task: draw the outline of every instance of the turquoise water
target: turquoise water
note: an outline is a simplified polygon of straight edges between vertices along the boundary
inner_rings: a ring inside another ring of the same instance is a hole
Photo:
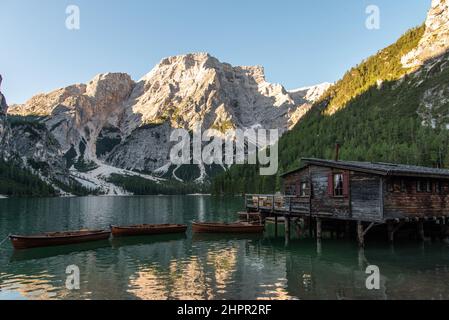
[[[0,299],[449,299],[449,246],[443,243],[423,244],[413,242],[391,246],[385,243],[369,243],[364,252],[360,251],[354,241],[324,240],[320,249],[312,239],[293,239],[287,247],[281,231],[278,238],[274,237],[274,226],[269,224],[264,236],[240,237],[224,236],[192,236],[190,229],[186,235],[128,238],[72,246],[37,249],[14,252],[8,241],[0,247]],[[170,223],[189,223],[193,220],[208,221],[235,221],[244,204],[243,198],[217,198],[206,196],[152,196],[148,197],[102,197],[43,199],[12,199],[0,200],[0,240],[10,233],[29,234],[51,231],[105,228],[111,224]],[[368,265],[377,265],[381,270],[380,290],[367,290],[365,283],[368,276],[365,272]],[[66,267],[74,264],[80,269],[80,290],[66,289]]]

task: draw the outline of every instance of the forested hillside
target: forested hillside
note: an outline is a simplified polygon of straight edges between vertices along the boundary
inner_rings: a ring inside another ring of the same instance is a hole
[[[21,168],[10,163],[5,163],[4,161],[0,161],[0,195],[4,195],[10,197],[32,197],[36,196],[43,197],[55,196],[58,194],[53,187],[44,182],[37,176],[33,174],[29,171]]]
[[[290,170],[300,165],[300,157],[333,158],[336,141],[342,145],[340,159],[351,160],[388,162],[423,165],[433,167],[449,167],[449,137],[446,120],[449,113],[449,100],[440,99],[436,102],[437,108],[432,107],[432,89],[441,95],[440,85],[448,82],[449,72],[444,58],[418,70],[411,71],[402,68],[401,57],[416,46],[423,34],[424,26],[409,31],[393,45],[379,52],[348,72],[343,78],[332,87],[297,126],[280,139],[279,148],[280,173]],[[213,192],[218,193],[271,193],[280,189],[279,177],[260,177],[256,166],[234,166],[231,170],[215,179],[213,183]]]

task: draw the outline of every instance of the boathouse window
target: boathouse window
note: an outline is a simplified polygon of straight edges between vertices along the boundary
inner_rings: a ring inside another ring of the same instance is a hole
[[[417,192],[424,193],[424,192],[431,193],[432,191],[432,185],[430,181],[423,180],[419,180],[417,184]]]
[[[333,173],[329,174],[328,179],[328,194],[329,196],[338,197],[348,197],[349,195],[349,183],[350,179],[349,172],[340,172],[336,173]]]
[[[388,186],[388,191],[391,193],[397,193],[401,192],[402,193],[406,193],[407,191],[407,185],[405,180],[403,179],[395,181],[391,181],[387,184]]]
[[[436,192],[439,194],[443,194],[444,192],[444,186],[443,182],[439,181],[437,182],[436,183]]]
[[[301,182],[300,187],[300,196],[303,197],[307,197],[309,193],[308,183],[305,181],[303,182]]]
[[[343,174],[339,173],[338,174],[334,174],[334,196],[340,197],[344,195],[344,179]]]
[[[401,192],[405,193],[406,191],[407,193],[407,187],[406,183],[404,179],[402,179],[400,183]]]
[[[388,191],[392,193],[394,192],[394,184],[393,182],[389,182],[388,185]]]
[[[296,194],[296,186],[294,185],[287,185],[286,188],[285,192],[287,196],[295,196]]]

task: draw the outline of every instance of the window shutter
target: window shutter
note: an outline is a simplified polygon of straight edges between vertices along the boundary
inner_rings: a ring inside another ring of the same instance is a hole
[[[328,178],[328,194],[329,196],[333,196],[334,195],[334,191],[333,174],[331,173],[329,173]]]
[[[343,177],[344,181],[343,182],[343,196],[345,197],[349,197],[350,180],[350,176],[349,172],[344,172]]]

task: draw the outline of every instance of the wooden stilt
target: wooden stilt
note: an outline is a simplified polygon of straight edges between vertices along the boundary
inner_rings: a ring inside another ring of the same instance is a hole
[[[391,244],[394,243],[394,227],[393,223],[389,222],[387,226],[388,230],[388,240]]]
[[[395,235],[398,230],[406,224],[403,220],[402,222],[400,222],[395,226],[393,222],[388,222],[387,226],[388,230],[388,239],[391,244],[393,244],[395,239]]]
[[[290,239],[290,222],[291,224],[290,216],[285,216],[285,244],[288,245],[289,245]]]
[[[423,220],[420,220],[418,223],[417,227],[418,229],[418,239],[421,241],[425,241],[425,237],[424,224]]]
[[[275,219],[275,236],[277,239],[278,235],[278,217],[276,214]]]
[[[360,247],[358,253],[358,261],[359,267],[362,271],[368,263],[365,255],[365,251],[363,247]]]
[[[313,221],[311,216],[309,216],[308,219],[309,235],[310,238],[313,238]]]
[[[350,239],[351,235],[351,223],[348,221],[346,221],[345,224],[345,229],[344,234],[345,232],[345,237],[346,239]]]
[[[322,222],[320,218],[317,218],[316,221],[316,236],[317,240],[321,240],[322,238]]]
[[[318,256],[321,256],[322,254],[322,243],[321,239],[317,239],[317,252]]]
[[[359,247],[363,248],[365,245],[364,236],[364,232],[363,223],[360,221],[357,222],[357,227],[358,241]]]

